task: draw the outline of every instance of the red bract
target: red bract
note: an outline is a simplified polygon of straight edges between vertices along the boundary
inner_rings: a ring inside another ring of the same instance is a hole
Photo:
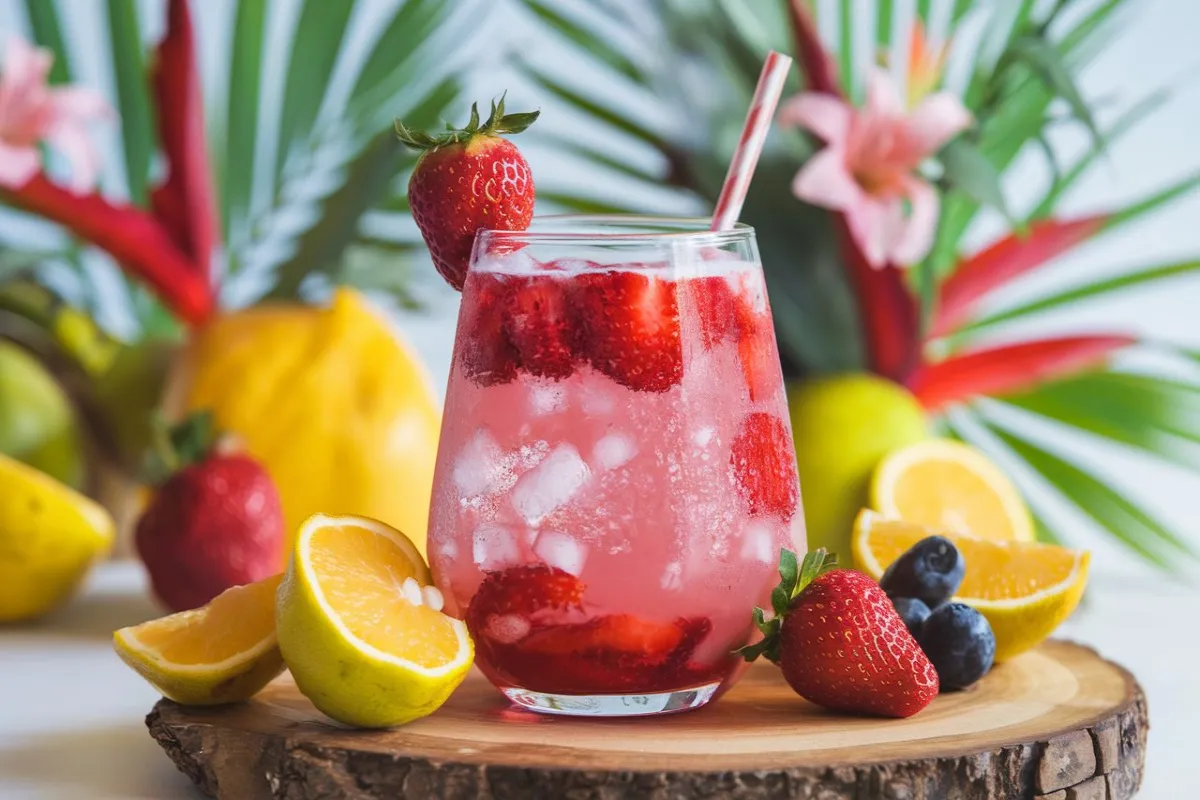
[[[155,214],[177,244],[190,257],[192,271],[205,277],[209,274],[211,256],[217,239],[216,214],[206,148],[203,103],[196,63],[193,29],[187,0],[172,0],[169,10],[168,31],[158,48],[152,83],[158,111],[157,118],[161,146],[166,156],[168,171],[166,181],[152,192],[151,201]]]
[[[1135,337],[1121,335],[1093,335],[1044,339],[963,353],[934,364],[923,366],[909,378],[907,384],[927,410],[934,411],[954,402],[981,395],[1006,395],[1025,390],[1045,381],[1101,366],[1114,351],[1136,343]]]
[[[932,335],[941,336],[950,333],[969,318],[979,301],[990,292],[1071,249],[1099,232],[1108,223],[1108,215],[1093,215],[1073,220],[1048,220],[1037,222],[1023,235],[1014,233],[1004,237],[959,264],[952,275],[942,284]]]
[[[10,198],[19,207],[64,225],[83,238],[108,252],[132,274],[146,282],[154,292],[186,322],[198,325],[214,311],[214,297],[207,280],[195,272],[190,261],[154,217],[135,207],[110,203],[97,194],[76,195],[52,183],[43,175],[38,175],[18,191],[11,193]]]

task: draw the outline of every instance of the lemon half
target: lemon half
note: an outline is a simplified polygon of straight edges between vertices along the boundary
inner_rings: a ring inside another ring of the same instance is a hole
[[[324,713],[339,722],[362,727],[395,726],[429,714],[441,705],[463,680],[473,660],[473,647],[464,623],[440,612],[440,597],[431,586],[430,572],[415,545],[402,533],[378,521],[361,517],[313,515],[301,526],[285,578],[278,591],[277,614],[281,650],[300,690]]]

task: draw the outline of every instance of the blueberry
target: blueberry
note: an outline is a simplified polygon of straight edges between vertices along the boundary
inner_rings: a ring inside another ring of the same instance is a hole
[[[918,641],[938,673],[941,690],[952,690],[966,688],[984,676],[993,664],[996,646],[994,634],[986,618],[976,610],[962,603],[952,602],[934,609],[922,627]]]
[[[911,634],[916,637],[925,621],[931,614],[929,607],[921,600],[913,598],[891,597],[893,605]]]
[[[881,586],[890,597],[904,597],[921,599],[931,610],[946,602],[957,590],[965,574],[965,561],[955,545],[947,538],[940,536],[930,536],[916,543],[887,568],[880,582]]]

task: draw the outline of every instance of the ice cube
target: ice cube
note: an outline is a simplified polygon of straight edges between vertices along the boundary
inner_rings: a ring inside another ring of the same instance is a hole
[[[742,544],[740,555],[743,560],[767,563],[776,563],[778,554],[775,549],[775,536],[771,525],[762,521],[756,520],[750,522],[743,531]]]
[[[660,585],[663,590],[670,591],[678,591],[681,587],[681,583],[682,565],[677,561],[673,561],[668,563],[660,579]]]
[[[692,437],[692,441],[699,447],[704,448],[711,442],[716,433],[716,429],[712,426],[706,426],[696,430]]]
[[[530,387],[529,397],[531,413],[536,416],[543,416],[558,413],[566,409],[566,389],[560,384],[543,384],[539,383]]]
[[[463,498],[494,494],[510,487],[515,479],[510,458],[506,458],[504,452],[487,429],[479,429],[461,450],[453,468],[453,480]]]
[[[521,640],[530,632],[531,624],[525,617],[517,614],[498,614],[490,617],[484,627],[484,632],[487,637],[501,644],[512,644]]]
[[[547,531],[538,535],[534,545],[534,552],[543,561],[550,566],[555,567],[577,577],[581,574],[587,554],[587,547],[568,534],[554,531]]]
[[[482,570],[496,570],[517,562],[520,554],[517,542],[513,534],[507,529],[494,525],[485,525],[475,530],[473,537],[473,561]]]
[[[436,544],[435,550],[438,554],[447,559],[453,559],[457,557],[458,553],[458,548],[457,543],[453,538],[448,538]]]
[[[408,576],[404,581],[400,588],[402,596],[413,606],[421,606],[423,602],[421,587],[414,578]]]
[[[522,476],[512,491],[511,498],[513,507],[529,525],[536,527],[548,515],[567,503],[588,480],[590,472],[576,448],[565,443],[556,446],[540,464]]]
[[[580,406],[586,414],[594,416],[604,416],[612,413],[616,406],[616,400],[611,388],[598,380],[585,380],[579,391],[579,398]]]
[[[523,249],[500,253],[490,253],[477,265],[473,269],[480,271],[485,271],[509,274],[533,274],[541,268],[540,264],[534,259]]]
[[[618,468],[629,462],[637,453],[636,444],[632,438],[622,433],[610,433],[601,438],[593,447],[593,458],[595,463],[605,470],[610,470]]]
[[[444,607],[444,598],[440,590],[433,586],[426,586],[421,588],[421,593],[423,604],[435,611],[441,611]]]

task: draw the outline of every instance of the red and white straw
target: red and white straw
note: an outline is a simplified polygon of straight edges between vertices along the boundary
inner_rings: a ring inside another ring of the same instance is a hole
[[[782,93],[787,73],[792,63],[792,57],[771,50],[764,64],[738,145],[733,155],[713,216],[711,229],[715,231],[730,230],[738,220],[755,169]]]

